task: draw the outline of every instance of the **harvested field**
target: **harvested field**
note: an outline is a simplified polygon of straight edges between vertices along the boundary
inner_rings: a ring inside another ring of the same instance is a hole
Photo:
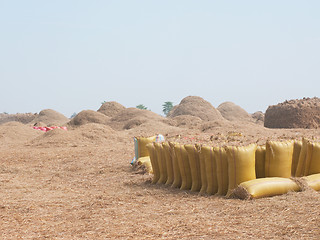
[[[2,239],[162,239],[318,239],[320,232],[320,193],[309,189],[301,192],[293,192],[280,196],[251,200],[227,199],[223,197],[203,196],[187,191],[183,191],[163,185],[151,185],[152,176],[133,169],[129,163],[134,155],[133,137],[139,135],[150,136],[156,133],[161,133],[169,140],[186,143],[201,143],[214,146],[226,144],[242,145],[254,142],[262,145],[268,139],[282,140],[287,139],[299,139],[303,136],[310,138],[320,138],[320,129],[268,129],[252,122],[246,124],[216,120],[202,122],[195,114],[190,117],[178,117],[167,120],[148,112],[142,112],[143,123],[128,129],[122,128],[133,119],[138,119],[136,111],[129,109],[111,120],[110,125],[94,123],[71,127],[67,132],[60,129],[56,129],[45,133],[33,129],[28,125],[6,123],[0,126],[0,179],[1,183],[0,202],[0,230]],[[18,135],[21,130],[23,138]],[[13,128],[20,130],[14,132]],[[133,115],[125,119],[129,114]]]

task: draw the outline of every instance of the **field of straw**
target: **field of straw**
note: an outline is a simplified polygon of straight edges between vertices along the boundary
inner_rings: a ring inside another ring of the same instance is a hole
[[[223,197],[203,196],[187,191],[183,191],[163,185],[151,185],[152,175],[144,174],[140,169],[132,169],[130,162],[134,155],[133,136],[150,136],[160,132],[169,140],[201,143],[211,145],[233,144],[240,145],[255,142],[262,145],[268,139],[282,140],[287,139],[299,139],[303,137],[320,138],[320,129],[267,129],[260,125],[250,122],[242,123],[210,121],[206,122],[193,116],[168,119],[157,118],[147,111],[134,116],[131,109],[119,118],[110,116],[105,120],[108,124],[94,122],[78,125],[68,125],[68,131],[55,129],[45,133],[34,129],[29,125],[16,122],[0,124],[0,239],[320,239],[320,193],[309,189],[301,192],[291,192],[284,195],[253,200],[227,199]]]

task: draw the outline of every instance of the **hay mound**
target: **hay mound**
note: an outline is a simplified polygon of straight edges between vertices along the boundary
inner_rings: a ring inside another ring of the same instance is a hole
[[[26,124],[32,121],[36,116],[36,114],[30,113],[26,113],[8,114],[0,113],[0,124],[2,124],[8,122],[15,121],[20,122],[24,124]]]
[[[112,129],[108,126],[95,123],[87,123],[89,124],[82,125],[74,129],[71,129],[67,131],[60,129],[54,129],[43,134],[34,139],[30,143],[31,145],[36,146],[48,147],[49,146],[68,147],[72,147],[94,145],[109,143],[108,144],[119,140],[118,138],[122,136],[121,134],[117,133]]]
[[[263,112],[259,111],[256,112],[251,115],[251,116],[257,124],[262,125],[264,125],[264,119],[265,117]]]
[[[0,125],[0,142],[5,143],[21,143],[26,141],[37,137],[38,136],[43,134],[43,132],[33,129],[29,126],[23,124],[19,122],[10,122]]]
[[[103,104],[101,106],[97,111],[107,116],[112,117],[116,116],[118,114],[125,109],[127,109],[124,106],[116,102],[112,101],[113,102],[106,102]]]
[[[135,127],[128,130],[127,133],[132,136],[152,136],[157,134],[161,134],[165,136],[166,139],[168,135],[174,135],[183,134],[183,132],[190,132],[190,129],[184,129],[177,127],[168,125],[166,122],[160,121],[146,121],[140,125]]]
[[[270,128],[297,128],[316,129],[320,127],[320,98],[314,97],[316,98],[305,98],[298,100],[292,100],[277,104],[278,105],[269,106],[265,114],[265,119],[264,126]]]
[[[165,119],[163,117],[159,115],[148,110],[143,110],[135,108],[127,108],[112,118],[111,119],[110,123],[109,123],[111,127],[117,130],[130,129],[149,121],[157,122],[161,122]]]
[[[204,122],[201,126],[200,130],[203,132],[210,132],[217,129],[222,128],[233,128],[233,124],[227,121],[215,120],[217,121],[212,121]]]
[[[69,123],[69,125],[74,126],[78,126],[90,123],[108,124],[110,118],[102,113],[91,110],[83,110],[74,117]]]
[[[188,96],[182,100],[178,106],[176,106],[169,112],[168,117],[172,118],[177,116],[184,115],[189,115],[197,117],[205,121],[222,120],[223,120],[223,118],[218,110],[214,108],[211,104],[202,98],[197,96]]]
[[[186,128],[193,129],[199,129],[199,128],[203,122],[204,121],[200,118],[195,116],[187,115],[181,115],[179,116],[173,117],[168,123],[173,126]]]
[[[70,120],[62,114],[54,110],[50,109],[47,109],[43,110],[35,117],[31,123],[31,124],[35,124],[39,122],[41,122],[49,126],[53,125],[60,126],[64,125]]]
[[[221,114],[224,118],[230,121],[253,121],[251,116],[243,109],[239,106],[235,104],[232,102],[225,102],[221,104],[220,104],[217,109]]]

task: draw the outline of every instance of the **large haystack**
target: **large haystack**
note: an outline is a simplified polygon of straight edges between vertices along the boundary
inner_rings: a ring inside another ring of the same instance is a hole
[[[112,117],[116,116],[118,114],[126,108],[122,105],[116,102],[112,101],[113,102],[107,102],[103,103],[99,109],[97,111],[107,116]]]
[[[157,122],[157,121],[161,122],[165,119],[161,116],[148,110],[143,110],[135,108],[127,108],[112,118],[111,119],[110,124],[113,128],[118,130],[129,129],[139,126],[144,123],[150,121]]]
[[[247,113],[244,109],[237,105],[232,102],[225,102],[221,104],[220,104],[217,109],[221,114],[224,118],[230,121],[253,121],[252,117]]]
[[[269,106],[265,114],[265,119],[264,126],[270,128],[315,128],[315,129],[320,127],[320,99],[316,97],[314,98],[305,98],[298,100],[292,100],[277,104],[278,105]]]
[[[108,124],[110,118],[102,113],[91,110],[83,110],[74,117],[69,123],[69,125],[73,126],[77,126],[86,124],[91,123]]]
[[[10,114],[0,113],[0,124],[1,124],[12,121],[16,121],[21,123],[26,124],[32,121],[36,116],[36,114],[30,113],[24,113]]]
[[[49,126],[53,125],[60,126],[64,125],[70,120],[62,114],[54,110],[50,109],[46,109],[44,110],[43,110],[35,117],[31,123],[31,124],[35,124],[39,122],[45,123],[45,124]]]
[[[182,100],[178,106],[176,106],[169,112],[168,117],[172,117],[171,118],[182,115],[189,115],[197,117],[205,121],[224,120],[219,111],[212,106],[209,102],[200,97],[196,96],[188,96]]]

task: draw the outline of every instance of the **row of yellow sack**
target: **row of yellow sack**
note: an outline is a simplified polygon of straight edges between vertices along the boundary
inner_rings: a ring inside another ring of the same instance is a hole
[[[292,141],[278,142],[268,141],[265,146],[257,146],[253,144],[247,146],[237,147],[233,146],[221,147],[210,147],[198,145],[184,145],[170,142],[154,143],[152,138],[137,138],[139,152],[138,157],[138,163],[145,165],[149,172],[153,173],[153,183],[159,183],[169,185],[185,190],[198,191],[201,193],[212,194],[229,197],[238,192],[241,196],[239,189],[246,190],[250,197],[255,198],[283,194],[289,191],[299,191],[300,187],[289,177],[294,176],[305,176],[310,174],[305,179],[309,186],[316,190],[320,190],[320,143],[315,143],[305,139],[301,141]]]

